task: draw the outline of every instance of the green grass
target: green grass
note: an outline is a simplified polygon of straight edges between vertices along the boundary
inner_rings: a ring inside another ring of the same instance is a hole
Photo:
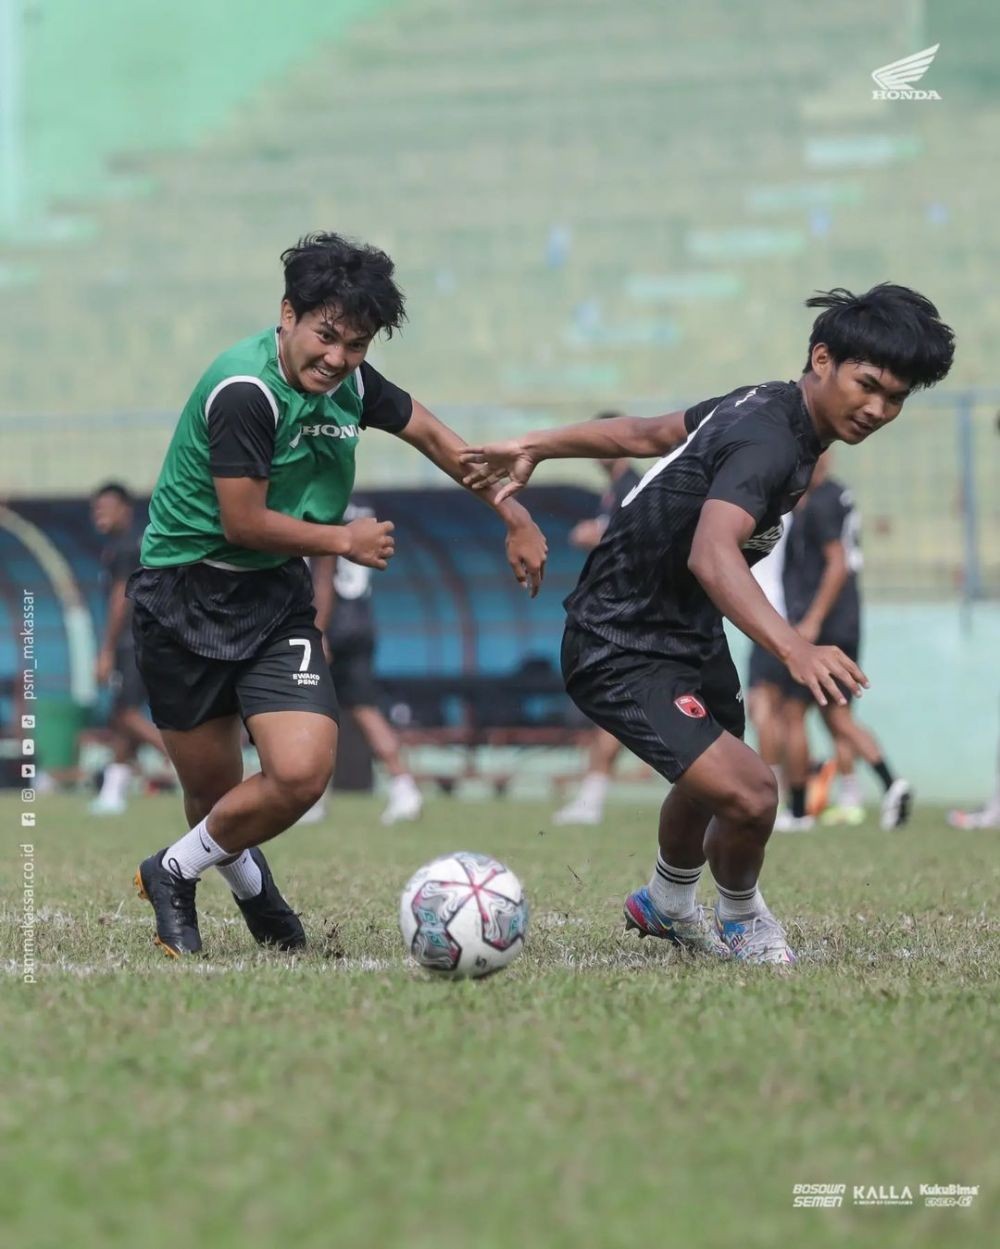
[[[773,839],[763,885],[802,957],[794,974],[684,962],[661,944],[621,935],[621,897],[650,871],[653,809],[619,806],[601,830],[552,829],[542,806],[433,802],[418,828],[382,830],[373,799],[339,799],[328,825],[289,832],[269,855],[286,893],[303,910],[312,950],[297,961],[257,953],[217,878],[199,889],[207,958],[174,964],[152,950],[149,909],[130,892],[135,862],[180,830],[179,804],[170,798],[138,802],[124,822],[89,820],[79,799],[57,798],[40,804],[33,839],[38,923],[37,985],[20,983],[20,865],[13,831],[4,854],[3,964],[6,976],[0,1061],[8,1074],[0,1107],[0,1147],[5,1155],[0,1220],[20,1249],[203,1246],[215,1249],[562,1246],[986,1246],[1000,1210],[1000,1157],[995,1142],[998,857],[993,836],[953,834],[936,811],[921,812],[909,831],[887,836],[873,827]],[[534,910],[527,951],[507,972],[480,983],[432,982],[405,961],[395,924],[396,894],[412,869],[435,854],[463,847],[501,855],[523,878]],[[850,1186],[955,1183],[981,1186],[971,1209],[853,1208]],[[793,1183],[847,1183],[843,1210],[792,1210]],[[17,806],[5,799],[0,812],[14,831]]]

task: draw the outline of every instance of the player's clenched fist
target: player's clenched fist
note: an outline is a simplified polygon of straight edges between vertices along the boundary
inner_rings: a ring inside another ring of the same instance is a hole
[[[859,696],[869,685],[868,679],[858,665],[837,646],[816,646],[801,639],[785,660],[785,665],[795,681],[808,687],[820,706],[826,706],[831,700],[839,706],[847,703],[841,686]]]
[[[344,526],[349,545],[344,555],[355,563],[379,569],[385,569],[394,553],[393,522],[379,521],[374,518],[360,518]]]

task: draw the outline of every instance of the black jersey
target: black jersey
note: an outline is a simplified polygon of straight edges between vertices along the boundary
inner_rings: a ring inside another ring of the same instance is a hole
[[[141,534],[130,529],[109,536],[100,552],[100,584],[105,597],[109,596],[114,585],[120,582],[127,582],[133,571],[139,567]],[[116,649],[131,648],[133,643],[130,621],[132,604],[127,602],[123,628],[116,642]]]
[[[598,518],[606,523],[610,521],[611,517],[619,510],[624,500],[639,483],[641,478],[634,468],[629,467],[618,477],[612,480],[601,497]]]
[[[571,623],[626,649],[672,657],[707,658],[722,632],[722,616],[687,566],[693,537],[705,500],[718,499],[738,505],[757,521],[755,529],[743,548],[749,566],[768,553],[780,536],[780,521],[806,489],[822,448],[796,382],[775,381],[742,388],[691,407],[684,416],[689,438],[647,472],[611,520],[601,543],[590,553],[577,586],[564,603]]]
[[[849,577],[822,624],[820,639],[838,642],[855,638],[860,628],[860,600],[857,574],[861,566],[860,535],[860,517],[851,491],[842,482],[828,478],[814,488],[793,515],[786,550],[783,579],[788,618],[796,624],[806,615],[819,587],[825,567],[824,547],[832,541],[841,541],[844,546]]]

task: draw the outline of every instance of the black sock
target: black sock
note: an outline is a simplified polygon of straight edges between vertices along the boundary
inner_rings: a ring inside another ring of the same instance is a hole
[[[794,818],[802,818],[805,814],[806,790],[806,786],[790,786],[789,790],[791,809],[791,813]]]
[[[886,790],[890,788],[894,780],[893,776],[886,764],[884,759],[880,759],[871,766]]]

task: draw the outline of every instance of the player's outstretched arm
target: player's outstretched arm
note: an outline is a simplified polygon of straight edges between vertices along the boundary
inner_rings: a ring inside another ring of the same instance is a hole
[[[859,694],[870,684],[861,669],[837,647],[812,645],[776,612],[751,574],[742,552],[742,546],[752,535],[756,526],[755,518],[734,503],[709,498],[703,505],[692,543],[688,566],[720,612],[742,631],[781,660],[795,680],[810,689],[820,706],[826,706],[829,701],[842,705],[847,702],[837,682]]]
[[[475,490],[490,489],[498,485],[497,501],[507,499],[526,485],[534,469],[542,460],[554,458],[589,458],[612,459],[635,456],[641,458],[664,455],[687,438],[683,411],[650,418],[620,417],[531,432],[516,438],[467,449],[461,454],[464,470],[463,483]]]
[[[477,492],[479,496],[501,516],[507,529],[506,544],[507,558],[517,580],[535,597],[541,585],[547,556],[547,541],[525,508],[496,488],[487,487]],[[457,483],[464,484],[465,470],[461,457],[467,446],[463,439],[431,413],[426,407],[414,400],[411,418],[397,436],[418,449]]]
[[[268,508],[266,504],[268,480],[243,477],[213,477],[220,508],[220,516],[226,541],[237,546],[291,556],[342,555],[357,563],[384,570],[394,553],[393,524],[363,517],[346,525],[324,525],[307,522]]]

